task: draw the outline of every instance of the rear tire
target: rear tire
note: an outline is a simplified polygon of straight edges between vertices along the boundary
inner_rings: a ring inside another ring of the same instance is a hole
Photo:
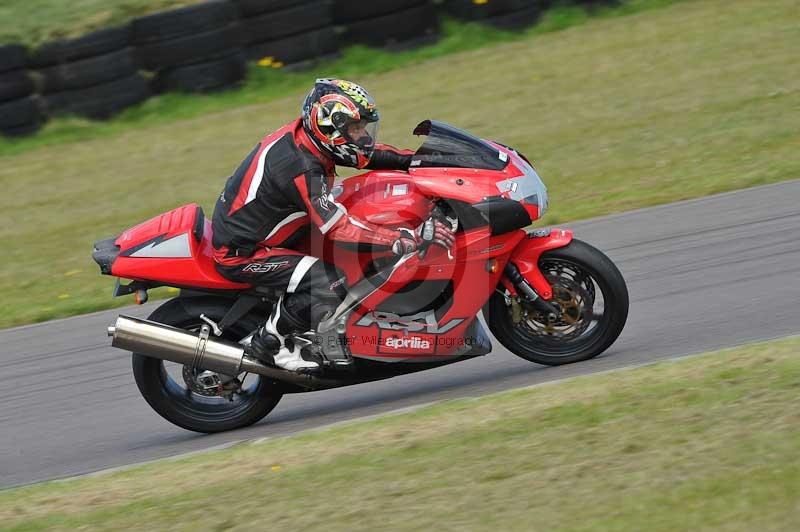
[[[181,387],[167,372],[162,360],[134,353],[132,357],[133,374],[142,396],[155,411],[170,422],[185,429],[203,433],[213,433],[242,428],[256,423],[272,411],[283,395],[276,391],[273,382],[259,376],[256,383],[243,394],[236,394],[233,403],[221,398],[202,396]],[[231,304],[231,300],[209,297],[186,297],[173,299],[162,305],[150,315],[149,320],[184,329],[194,329],[203,323],[199,316],[203,314],[215,321],[221,320]],[[260,324],[255,319],[246,317],[224,331],[222,338],[237,341],[247,335]]]
[[[542,320],[526,319],[514,324],[512,310],[505,295],[495,291],[483,309],[484,315],[490,330],[500,343],[516,355],[536,363],[553,366],[577,362],[593,358],[604,352],[617,338],[624,327],[627,318],[629,303],[627,288],[623,277],[613,262],[599,250],[579,240],[574,240],[567,246],[543,253],[539,260],[539,267],[554,287],[554,293],[573,294],[571,302],[575,311],[569,318],[571,323],[555,323],[551,326],[541,324]],[[603,303],[602,314],[597,315],[597,295],[602,295]],[[570,272],[562,277],[553,272]],[[497,289],[502,292],[504,288],[500,284]],[[554,294],[553,303],[559,299]],[[587,288],[590,281],[594,288]]]

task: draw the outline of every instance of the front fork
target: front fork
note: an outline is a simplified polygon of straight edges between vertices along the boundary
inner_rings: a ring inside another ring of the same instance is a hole
[[[539,311],[557,318],[560,314],[560,310],[557,305],[553,304],[539,296],[532,286],[521,274],[515,264],[509,261],[504,270],[504,279],[510,281],[511,287],[516,290],[512,290],[512,296],[520,294],[525,298]]]
[[[529,233],[515,248],[507,262],[501,282],[505,288],[509,290],[513,296],[522,295],[532,302],[542,312],[559,314],[557,306],[549,302],[553,296],[552,287],[540,270],[538,264],[540,257],[544,252],[554,249],[567,246],[573,239],[573,234],[571,230],[554,228],[554,229],[535,230]]]

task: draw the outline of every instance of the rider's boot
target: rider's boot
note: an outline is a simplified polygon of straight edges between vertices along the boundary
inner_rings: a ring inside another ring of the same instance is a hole
[[[280,308],[283,301],[279,301],[273,313],[264,325],[258,329],[251,339],[251,343],[247,349],[247,353],[264,363],[292,371],[303,373],[314,373],[321,369],[320,359],[303,349],[308,342],[303,340],[308,334],[302,335],[294,335],[290,333],[282,336],[278,331],[277,323],[280,318]]]

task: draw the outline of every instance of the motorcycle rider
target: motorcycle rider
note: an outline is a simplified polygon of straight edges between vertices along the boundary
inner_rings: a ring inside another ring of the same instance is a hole
[[[312,372],[320,369],[320,359],[302,348],[322,320],[334,310],[345,296],[344,275],[335,267],[297,249],[313,223],[329,238],[341,245],[391,249],[397,256],[412,252],[426,244],[435,243],[447,248],[453,245],[454,235],[448,226],[431,218],[415,230],[384,228],[353,217],[331,194],[336,164],[355,168],[408,170],[413,152],[376,143],[379,117],[375,102],[363,88],[349,81],[326,78],[318,79],[302,105],[302,116],[263,138],[228,180],[216,204],[212,222],[214,255],[218,271],[228,279],[272,288],[284,292],[271,315],[252,337],[248,353],[262,361],[291,371]]]

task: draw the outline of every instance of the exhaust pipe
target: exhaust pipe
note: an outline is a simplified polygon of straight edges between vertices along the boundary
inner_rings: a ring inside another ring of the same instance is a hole
[[[196,334],[177,328],[151,321],[120,314],[114,326],[108,327],[108,336],[112,338],[113,347],[142,354],[149,357],[170,361],[227,375],[235,376],[243,372],[248,372],[313,389],[324,388],[340,385],[328,380],[301,374],[266,365],[245,355],[243,347],[239,344],[211,337],[207,328]]]

